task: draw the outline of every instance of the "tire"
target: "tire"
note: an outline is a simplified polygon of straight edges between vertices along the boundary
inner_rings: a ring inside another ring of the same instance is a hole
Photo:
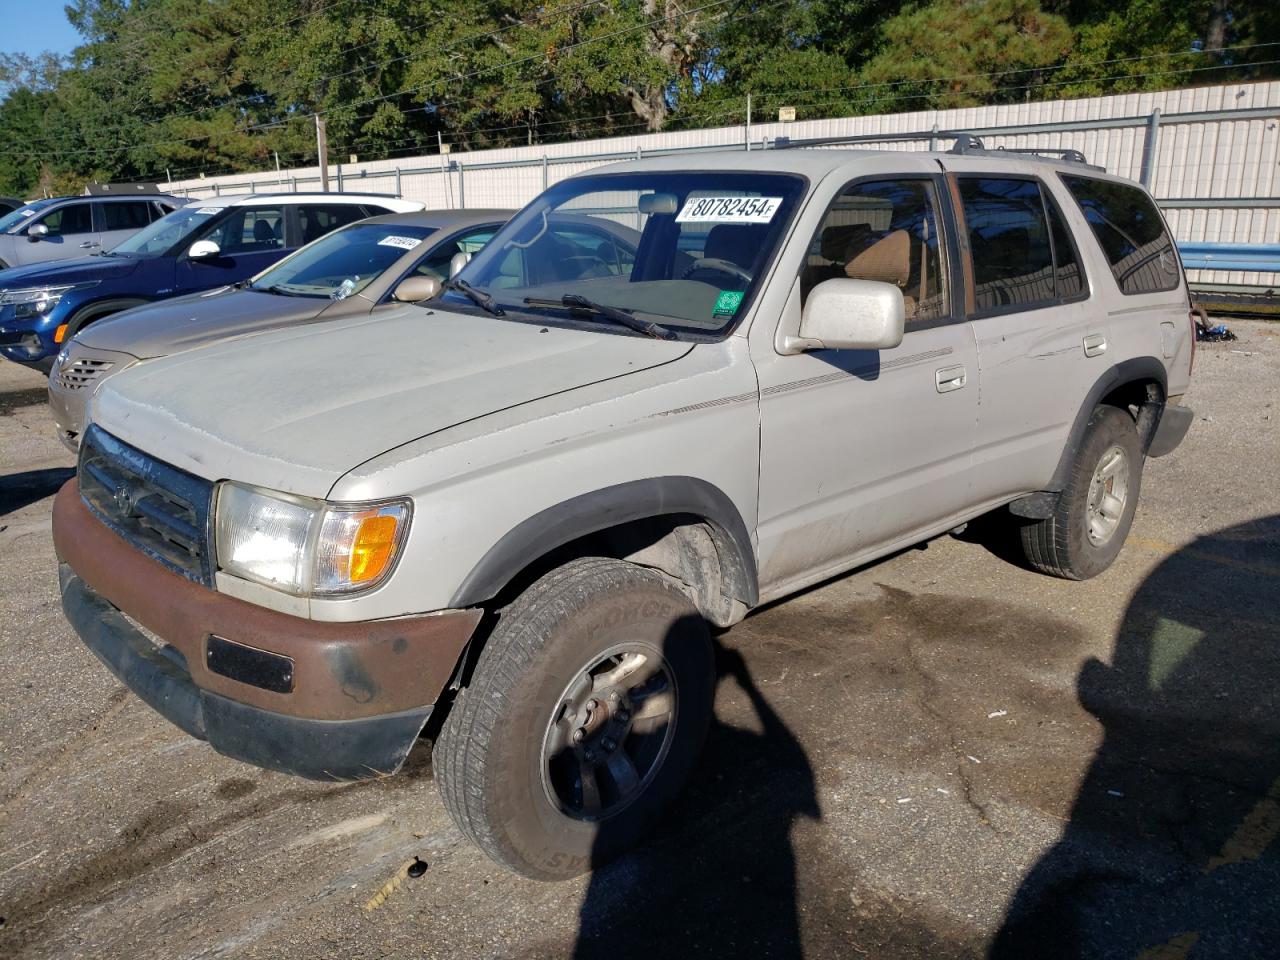
[[[433,765],[446,808],[462,832],[494,860],[527,877],[546,880],[568,879],[608,861],[638,842],[679,791],[698,757],[710,720],[716,674],[707,627],[688,599],[657,572],[611,558],[576,559],[541,577],[503,611],[477,663],[471,684],[458,695],[434,748]]]
[[[1039,572],[1066,579],[1083,580],[1097,575],[1108,568],[1119,553],[1130,529],[1140,490],[1143,456],[1134,419],[1124,410],[1107,405],[1095,408],[1052,517],[1028,524],[1021,529],[1022,546],[1028,563]],[[1106,496],[1121,500],[1120,505],[1106,510]]]

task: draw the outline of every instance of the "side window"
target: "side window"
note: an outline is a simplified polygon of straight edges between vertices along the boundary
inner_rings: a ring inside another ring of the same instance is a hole
[[[87,203],[76,203],[61,207],[47,215],[39,221],[47,227],[49,236],[65,236],[92,233],[91,205]]]
[[[1054,255],[1056,278],[1056,294],[1059,299],[1072,299],[1084,294],[1084,275],[1073,240],[1060,211],[1051,197],[1046,195],[1046,207],[1048,214]]]
[[[495,228],[483,228],[457,237],[432,251],[413,271],[413,275],[418,275],[434,277],[442,281],[448,278],[452,258],[459,252],[476,254],[495,233]]]
[[[1063,176],[1063,180],[1080,207],[1109,263],[1122,293],[1129,295],[1173,290],[1181,283],[1178,255],[1157,208],[1147,193],[1137,187],[1081,176]]]
[[[337,228],[365,218],[366,214],[361,206],[354,204],[333,204],[323,205],[307,204],[299,207],[299,220],[302,244],[306,244]]]
[[[108,203],[101,204],[104,217],[104,229],[108,231],[121,230],[138,230],[150,223],[150,204],[144,201]]]
[[[230,255],[279,249],[284,248],[284,221],[282,208],[248,206],[233,208],[228,215],[207,237],[218,243],[223,254]]]
[[[979,311],[999,310],[1011,306],[1029,309],[1054,303],[1056,299],[1053,252],[1049,228],[1039,185],[1032,180],[965,177],[958,181],[972,260],[976,306]]]
[[[829,208],[812,243],[802,275],[802,297],[807,297],[811,288],[826,280],[845,277],[892,283],[903,290],[907,327],[950,316],[945,256],[940,235],[935,188],[931,180],[913,180],[865,182],[852,185],[839,195]]]

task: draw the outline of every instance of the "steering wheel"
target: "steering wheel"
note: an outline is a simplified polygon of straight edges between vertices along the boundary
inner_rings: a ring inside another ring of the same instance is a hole
[[[694,273],[700,270],[712,271],[731,275],[749,285],[753,280],[753,276],[748,270],[729,260],[720,258],[698,258],[682,273],[680,279],[687,279]]]

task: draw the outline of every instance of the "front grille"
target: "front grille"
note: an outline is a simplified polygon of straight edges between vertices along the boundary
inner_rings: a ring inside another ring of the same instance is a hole
[[[96,425],[91,425],[81,441],[78,477],[81,495],[91,510],[120,536],[150,557],[191,580],[211,586],[213,582],[213,559],[210,548],[209,521],[212,506],[213,484],[160,461],[110,435]]]
[[[74,391],[82,389],[92,384],[114,365],[113,361],[86,359],[80,359],[57,372],[56,379],[58,386],[69,391]]]

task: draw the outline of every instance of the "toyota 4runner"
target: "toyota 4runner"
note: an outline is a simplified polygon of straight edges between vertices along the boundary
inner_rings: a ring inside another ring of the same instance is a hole
[[[1178,256],[1155,204],[1142,188],[1082,163],[964,149],[944,154],[797,149],[633,161],[560,181],[531,203],[430,300],[382,315],[272,332],[139,364],[107,382],[93,399],[76,477],[59,492],[53,514],[64,611],[85,643],[137,695],[184,730],[234,759],[311,778],[358,779],[395,773],[425,728],[443,800],[462,831],[496,860],[532,878],[572,877],[633,844],[671,799],[694,762],[713,706],[712,626],[726,628],[763,604],[1003,507],[1018,517],[1028,564],[1050,575],[1080,579],[1103,572],[1121,549],[1137,505],[1144,458],[1169,453],[1185,435],[1193,340],[1187,290]]]

